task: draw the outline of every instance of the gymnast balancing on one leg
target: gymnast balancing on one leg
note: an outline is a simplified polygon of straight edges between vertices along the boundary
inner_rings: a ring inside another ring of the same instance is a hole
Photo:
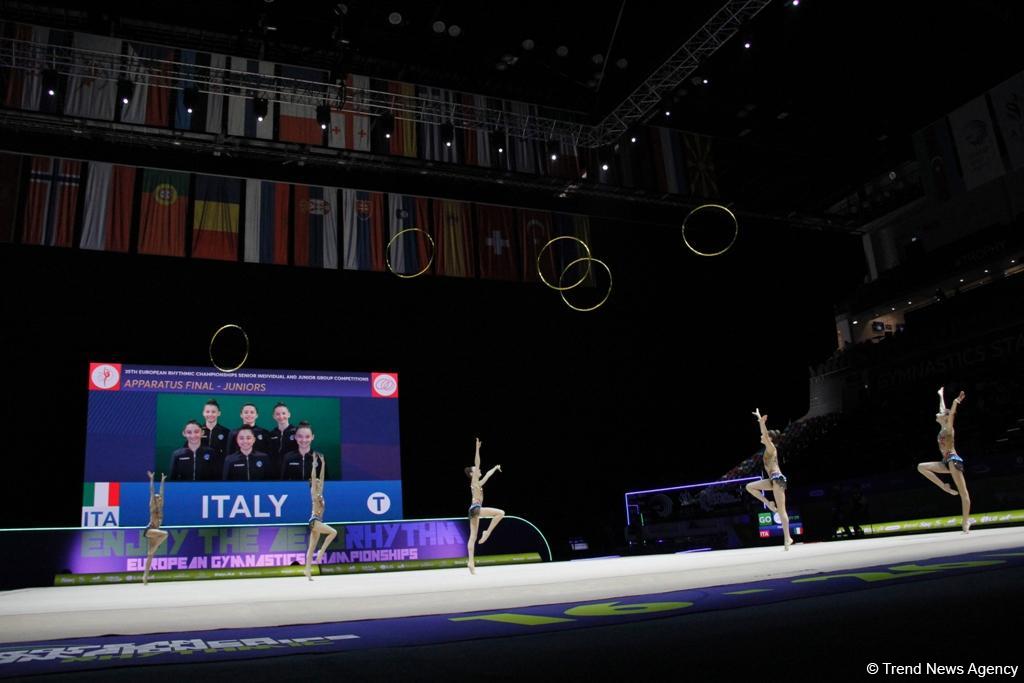
[[[483,487],[495,471],[501,471],[500,465],[496,465],[481,478],[480,454],[481,440],[476,438],[475,466],[465,468],[466,475],[471,479],[471,503],[469,510],[470,533],[467,544],[468,556],[468,561],[467,565],[471,573],[475,575],[475,563],[474,558],[476,541],[481,515],[492,517],[491,522],[480,539],[481,544],[485,543],[505,514],[502,509],[482,507],[483,499]]]

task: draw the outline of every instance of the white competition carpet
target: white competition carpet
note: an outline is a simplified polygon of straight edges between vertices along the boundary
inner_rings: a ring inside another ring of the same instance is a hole
[[[780,546],[695,553],[630,557],[478,568],[474,577],[465,569],[454,569],[317,577],[311,582],[302,577],[116,585],[33,588],[0,593],[0,643],[92,636],[304,624],[465,612],[624,597],[925,560],[940,557],[1024,547],[1024,527],[977,530],[965,535],[956,530],[909,536],[794,545],[787,553]]]

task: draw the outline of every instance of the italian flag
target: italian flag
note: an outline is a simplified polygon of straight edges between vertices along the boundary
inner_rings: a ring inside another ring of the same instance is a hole
[[[120,482],[84,482],[83,499],[83,508],[107,508],[119,506]]]

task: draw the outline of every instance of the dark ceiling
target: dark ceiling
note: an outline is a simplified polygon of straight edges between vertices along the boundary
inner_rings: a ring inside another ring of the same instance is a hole
[[[781,0],[771,3],[749,26],[712,56],[694,76],[709,84],[687,79],[652,117],[652,122],[716,137],[716,161],[739,196],[729,197],[764,211],[822,214],[826,208],[865,181],[913,158],[912,133],[1024,68],[1018,33],[1024,26],[1024,3],[980,0],[971,3],[885,2],[874,0]],[[350,0],[346,3],[251,0],[178,0],[174,3],[45,1],[36,3],[2,1],[4,16],[134,37],[200,44],[208,49],[324,66],[340,63],[356,72],[523,100],[576,112],[575,116],[595,122],[608,113],[724,4],[724,0],[695,0],[687,2],[434,2]],[[443,22],[444,32],[435,32],[434,22]]]

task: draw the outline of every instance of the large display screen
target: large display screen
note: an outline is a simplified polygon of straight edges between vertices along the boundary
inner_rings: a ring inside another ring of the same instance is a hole
[[[90,362],[88,381],[89,390],[82,526],[144,526],[149,523],[149,471],[153,471],[158,492],[162,475],[166,475],[163,525],[265,524],[306,522],[311,514],[309,477],[321,453],[325,467],[325,517],[333,521],[402,518],[397,373],[352,373],[248,369],[230,374],[207,368],[126,365]]]

